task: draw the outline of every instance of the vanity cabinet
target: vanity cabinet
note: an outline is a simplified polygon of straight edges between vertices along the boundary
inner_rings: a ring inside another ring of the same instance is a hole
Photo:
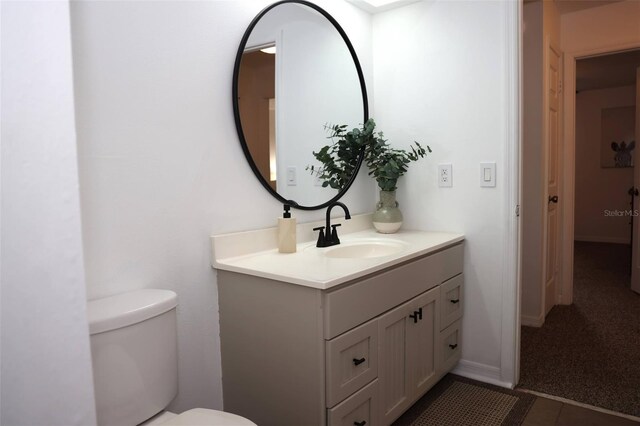
[[[462,243],[457,242],[448,247],[328,289],[321,289],[225,270],[218,271],[224,410],[244,416],[261,425],[389,425],[456,365],[461,355],[460,322],[462,312]]]

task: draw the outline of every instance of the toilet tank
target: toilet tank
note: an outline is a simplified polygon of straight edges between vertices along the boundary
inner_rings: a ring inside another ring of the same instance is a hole
[[[172,290],[144,289],[88,301],[88,314],[98,426],[120,425],[137,425],[163,410],[177,394],[177,345],[176,316],[177,296]]]

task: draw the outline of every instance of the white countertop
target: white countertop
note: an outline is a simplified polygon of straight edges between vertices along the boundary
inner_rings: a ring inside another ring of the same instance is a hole
[[[343,283],[372,273],[423,255],[436,251],[464,240],[464,235],[459,233],[448,233],[402,230],[393,234],[381,234],[372,229],[367,229],[340,235],[341,245],[345,246],[363,241],[389,241],[401,246],[400,251],[389,255],[369,258],[336,258],[326,257],[323,253],[336,247],[320,248],[315,247],[315,241],[297,243],[297,253],[285,254],[279,253],[276,247],[253,252],[229,250],[220,245],[236,243],[231,238],[235,235],[242,240],[240,244],[260,240],[260,234],[270,236],[274,231],[270,230],[256,231],[212,237],[213,254],[212,259],[212,266],[218,269],[267,278],[324,290]],[[268,246],[264,243],[260,248]]]

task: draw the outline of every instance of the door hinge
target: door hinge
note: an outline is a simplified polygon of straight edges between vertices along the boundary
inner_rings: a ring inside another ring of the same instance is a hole
[[[518,205],[520,204],[516,205],[515,211],[516,217],[519,217],[520,215],[520,205]]]
[[[563,80],[559,80],[558,83],[558,92],[560,95],[563,91]]]

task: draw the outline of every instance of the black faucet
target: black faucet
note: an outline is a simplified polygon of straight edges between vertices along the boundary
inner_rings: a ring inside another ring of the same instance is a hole
[[[328,206],[326,214],[326,227],[321,227],[313,228],[314,231],[320,231],[316,247],[327,247],[335,245],[340,244],[336,228],[342,224],[337,224],[331,225],[330,220],[330,213],[333,207],[340,206],[344,210],[345,214],[345,219],[347,220],[351,219],[350,213],[346,205],[340,202],[334,202]]]

